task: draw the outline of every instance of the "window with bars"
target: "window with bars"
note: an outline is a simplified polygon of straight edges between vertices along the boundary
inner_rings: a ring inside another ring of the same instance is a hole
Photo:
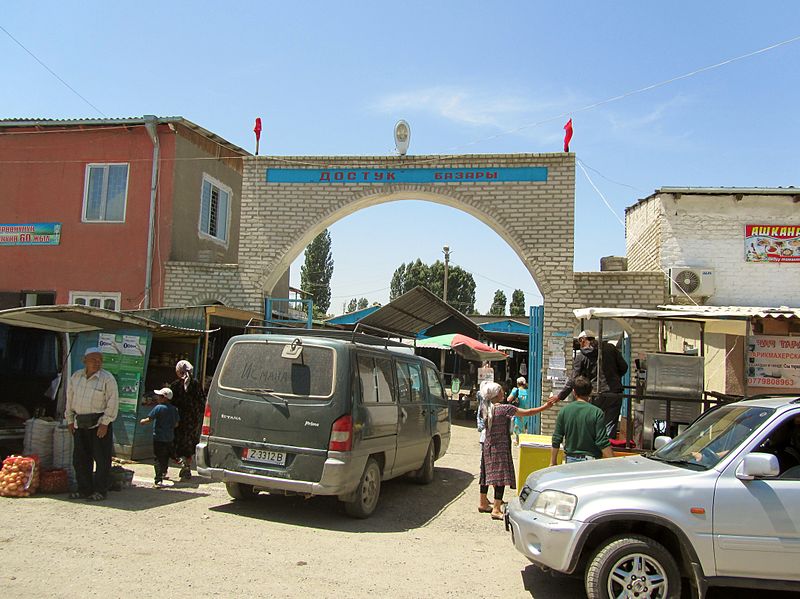
[[[201,198],[200,225],[200,233],[222,242],[228,242],[228,229],[231,189],[212,177],[204,174],[203,179]]]
[[[70,291],[70,303],[80,305],[99,308],[103,308],[109,310],[120,310],[121,293],[90,292],[76,291]]]
[[[122,164],[88,164],[86,168],[86,175],[82,218],[84,222],[125,222],[125,217],[129,167],[127,163]]]

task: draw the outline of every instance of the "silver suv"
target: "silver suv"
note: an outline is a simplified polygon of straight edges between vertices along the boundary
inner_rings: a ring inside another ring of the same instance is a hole
[[[538,566],[566,573],[583,572],[589,599],[630,597],[645,598],[679,598],[683,578],[689,581],[695,597],[703,598],[708,586],[729,586],[800,591],[800,400],[796,396],[743,401],[718,407],[703,414],[690,428],[652,454],[569,464],[537,471],[529,476],[518,497],[510,501],[505,522],[516,548]]]

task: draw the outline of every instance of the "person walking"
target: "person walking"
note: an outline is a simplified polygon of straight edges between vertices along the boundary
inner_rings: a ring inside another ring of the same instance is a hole
[[[516,379],[516,387],[513,388],[507,398],[507,402],[523,409],[530,407],[528,400],[528,391],[526,379],[521,376]],[[520,434],[527,434],[530,422],[527,418],[516,416],[513,420],[513,425],[512,432],[514,436],[516,445],[518,443]]]
[[[168,386],[173,392],[172,405],[178,409],[180,416],[180,421],[176,430],[172,454],[173,459],[181,466],[179,476],[181,480],[189,480],[191,476],[191,465],[196,446],[199,441],[205,405],[205,395],[199,381],[193,377],[193,365],[186,360],[180,360],[176,365],[176,371],[177,379]]]
[[[606,431],[603,411],[589,402],[592,390],[592,383],[586,378],[578,375],[573,382],[573,391],[577,400],[569,403],[558,412],[552,440],[550,466],[555,466],[562,440],[564,444],[565,463],[597,459],[605,457],[614,457]]]
[[[560,392],[549,397],[548,401],[553,402],[560,401],[566,398],[573,389],[575,377],[582,376],[592,382],[597,381],[597,395],[592,402],[603,411],[606,431],[609,438],[616,438],[622,400],[623,388],[621,378],[628,370],[628,365],[619,350],[613,345],[605,341],[600,348],[593,331],[588,329],[581,332],[578,337],[580,349],[574,360],[572,375]],[[602,366],[598,376],[598,353],[602,353]]]
[[[486,430],[482,453],[485,475],[480,483],[481,507],[488,507],[488,486],[494,486],[493,505],[490,513],[492,518],[498,520],[503,519],[502,506],[505,487],[516,488],[516,484],[509,431],[510,419],[516,416],[529,416],[542,412],[551,406],[550,401],[537,408],[522,409],[507,403],[501,403],[505,397],[501,385],[491,382],[481,387],[485,400],[482,407]]]
[[[147,417],[140,420],[140,425],[146,425],[154,421],[153,432],[153,449],[155,458],[154,465],[155,472],[154,487],[160,487],[167,474],[171,449],[175,436],[175,430],[179,423],[179,411],[168,402],[173,398],[173,392],[168,386],[154,391],[158,403],[149,413]]]
[[[70,498],[97,501],[106,499],[110,484],[110,475],[113,446],[113,422],[117,418],[119,398],[117,382],[112,374],[102,368],[103,357],[99,347],[90,347],[85,350],[83,358],[84,368],[77,371],[69,378],[65,414],[68,428],[74,437],[73,462],[78,490],[70,494]]]

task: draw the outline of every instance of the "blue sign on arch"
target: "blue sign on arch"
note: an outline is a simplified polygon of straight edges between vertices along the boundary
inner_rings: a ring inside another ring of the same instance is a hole
[[[375,184],[408,183],[487,183],[510,182],[547,182],[548,167],[509,167],[505,168],[419,168],[397,169],[357,169],[337,168],[321,169],[275,168],[266,169],[266,183],[320,184]]]

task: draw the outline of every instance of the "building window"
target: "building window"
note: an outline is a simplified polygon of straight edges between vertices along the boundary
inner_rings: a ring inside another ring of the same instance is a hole
[[[56,296],[55,292],[47,291],[48,292],[38,291],[22,291],[22,296],[20,305],[25,306],[54,305]]]
[[[70,303],[74,304],[106,309],[109,310],[120,310],[121,293],[90,292],[78,291],[71,291],[69,298]]]
[[[83,209],[83,222],[125,222],[126,201],[128,184],[128,164],[88,164],[86,170],[86,176]]]
[[[199,227],[201,235],[207,236],[224,243],[228,242],[228,230],[231,189],[216,179],[204,174],[203,178],[201,198],[200,223]]]

